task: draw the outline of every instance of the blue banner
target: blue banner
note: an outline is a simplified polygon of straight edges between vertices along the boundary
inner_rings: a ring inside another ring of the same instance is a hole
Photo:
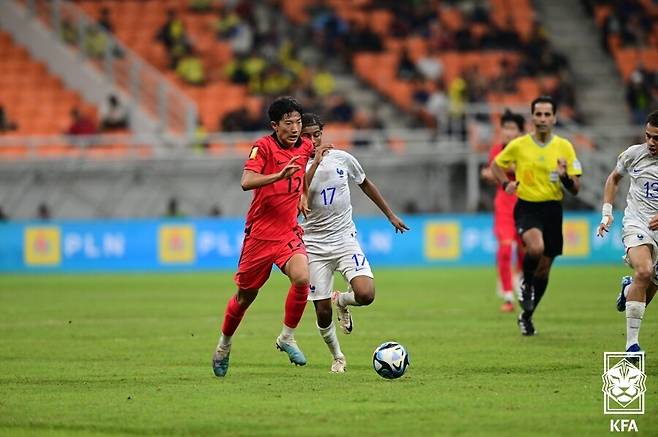
[[[0,224],[0,272],[46,272],[51,271],[74,272],[97,271],[156,271],[236,269],[243,237],[244,219],[223,219],[119,220],[29,222],[10,222]],[[406,217],[405,221],[412,230],[399,235],[385,218],[356,218],[358,237],[370,263],[374,266],[433,266],[488,265],[494,263],[497,244],[492,231],[493,220],[490,214],[473,215],[427,215]],[[565,238],[564,255],[558,258],[558,263],[619,263],[623,254],[619,216],[612,230],[604,239],[594,235],[600,219],[597,213],[574,214],[567,213],[565,217],[563,229]]]

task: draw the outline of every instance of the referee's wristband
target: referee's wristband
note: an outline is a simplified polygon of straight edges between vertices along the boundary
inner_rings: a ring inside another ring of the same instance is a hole
[[[566,189],[569,189],[573,187],[574,185],[574,181],[567,175],[563,175],[565,176],[560,177],[560,179],[563,185]]]

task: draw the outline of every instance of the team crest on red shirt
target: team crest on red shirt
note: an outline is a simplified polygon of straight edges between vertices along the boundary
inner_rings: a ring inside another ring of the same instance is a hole
[[[258,146],[254,146],[251,151],[249,157],[250,160],[256,159],[258,151]]]

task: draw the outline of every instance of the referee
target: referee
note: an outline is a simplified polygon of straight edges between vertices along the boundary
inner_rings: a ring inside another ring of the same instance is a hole
[[[512,140],[494,160],[491,166],[494,176],[508,194],[517,193],[518,199],[514,212],[514,216],[518,232],[524,244],[523,277],[520,300],[521,312],[518,319],[518,325],[522,335],[533,336],[535,332],[532,316],[543,296],[547,287],[550,270],[555,257],[562,254],[563,248],[562,222],[563,218],[562,202],[563,196],[563,188],[575,195],[579,192],[582,170],[573,146],[569,141],[554,134],[553,129],[556,122],[556,105],[551,97],[542,96],[535,99],[531,104],[531,116],[535,131]],[[508,180],[505,170],[514,168],[516,181]]]

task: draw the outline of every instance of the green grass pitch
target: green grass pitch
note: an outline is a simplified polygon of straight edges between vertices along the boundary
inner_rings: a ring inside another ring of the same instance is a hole
[[[376,269],[377,298],[371,307],[354,309],[355,330],[351,336],[338,335],[349,364],[346,375],[330,374],[330,355],[317,332],[312,305],[308,306],[296,338],[310,362],[304,367],[294,367],[273,345],[282,323],[286,279],[276,271],[246,315],[234,339],[230,371],[225,379],[214,378],[210,363],[226,301],[234,291],[230,273],[137,275],[85,275],[1,276],[0,287],[0,435],[104,435],[108,434],[201,435],[599,435],[609,432],[611,416],[603,415],[602,379],[603,351],[620,351],[625,345],[625,317],[613,307],[620,276],[629,270],[619,266],[585,267],[555,267],[549,288],[536,317],[537,337],[522,338],[515,323],[515,315],[499,313],[492,268],[394,270]],[[634,417],[641,433],[658,435],[658,310],[653,303],[646,312],[640,339],[647,353],[646,414]],[[394,339],[407,347],[412,363],[405,377],[392,381],[382,379],[372,370],[371,355],[377,344]]]

